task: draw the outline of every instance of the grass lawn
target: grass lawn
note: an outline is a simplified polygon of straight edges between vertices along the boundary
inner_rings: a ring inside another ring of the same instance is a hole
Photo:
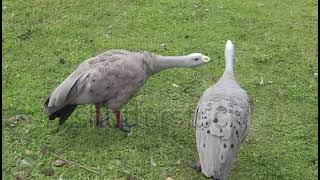
[[[52,174],[52,179],[165,179],[170,176],[175,179],[207,179],[188,167],[188,161],[197,158],[195,135],[195,129],[191,126],[196,105],[203,92],[218,80],[224,69],[224,44],[230,38],[236,45],[235,77],[250,96],[252,111],[252,126],[251,131],[240,151],[229,178],[238,180],[257,179],[317,179],[318,175],[318,99],[318,41],[318,2],[314,0],[273,0],[269,1],[253,0],[248,1],[216,0],[174,1],[112,0],[106,1],[72,0],[68,1],[56,0],[40,0],[16,1],[4,0],[2,6],[2,87],[2,151],[2,170],[4,179],[13,179],[17,177],[31,179],[44,179],[46,174]],[[163,55],[178,55],[200,52],[208,55],[214,60],[207,65],[191,69],[174,69],[163,71],[151,78],[124,109],[125,118],[138,125],[128,137],[114,127],[114,117],[111,126],[105,129],[94,128],[91,121],[94,115],[94,106],[88,105],[79,107],[57,133],[57,120],[48,125],[46,116],[40,110],[46,97],[83,61],[107,50],[116,48],[149,51]],[[56,168],[54,163],[56,159],[52,154],[64,148],[59,154],[69,160],[98,169],[98,175],[71,164]],[[166,48],[161,48],[161,44],[166,44]]]

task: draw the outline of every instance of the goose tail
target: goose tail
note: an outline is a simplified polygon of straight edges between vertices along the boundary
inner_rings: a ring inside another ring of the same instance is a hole
[[[53,111],[50,112],[50,108],[48,106],[50,99],[50,95],[45,102],[42,109],[43,112],[49,114],[48,118],[48,122],[57,118],[59,118],[59,124],[62,125],[68,118],[71,115],[78,105],[66,105],[63,107],[57,110]]]

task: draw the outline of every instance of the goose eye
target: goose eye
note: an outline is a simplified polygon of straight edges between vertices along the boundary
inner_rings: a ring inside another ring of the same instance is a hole
[[[195,58],[195,61],[198,61],[199,59],[200,58]]]

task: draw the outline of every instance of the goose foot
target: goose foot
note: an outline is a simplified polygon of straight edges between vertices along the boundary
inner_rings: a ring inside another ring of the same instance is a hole
[[[104,119],[100,118],[101,116],[100,117],[100,112],[97,113],[96,118],[96,127],[99,128],[106,128],[108,125],[110,119],[111,119],[109,111],[108,110],[105,114],[105,118]]]
[[[109,123],[111,118],[107,112],[106,115],[104,119],[102,119],[96,120],[96,127],[99,128],[105,128],[109,125],[107,124],[111,125]]]
[[[106,128],[107,126],[107,119],[101,119],[103,120],[96,121],[96,127],[99,128]]]
[[[132,128],[133,127],[137,125],[135,124],[130,124],[125,121],[123,121],[120,123],[120,127],[118,127],[119,129],[125,132],[131,132]]]
[[[201,170],[201,166],[200,161],[195,162],[197,161],[193,161],[191,162],[190,163],[190,168],[192,168],[192,169],[197,171],[200,172]]]
[[[116,117],[116,128],[118,128],[123,131],[129,133],[127,132],[131,132],[131,128],[136,125],[134,124],[129,124],[122,118],[121,113],[120,111],[114,111],[114,113]]]

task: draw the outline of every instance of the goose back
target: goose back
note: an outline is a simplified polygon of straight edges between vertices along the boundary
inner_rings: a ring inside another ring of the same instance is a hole
[[[227,179],[227,176],[233,164],[241,143],[246,137],[250,128],[250,113],[249,98],[246,92],[238,84],[231,73],[225,73],[219,80],[218,82],[206,90],[199,101],[195,114],[196,139],[198,152],[200,160],[202,173],[208,177],[213,177],[217,179]]]

